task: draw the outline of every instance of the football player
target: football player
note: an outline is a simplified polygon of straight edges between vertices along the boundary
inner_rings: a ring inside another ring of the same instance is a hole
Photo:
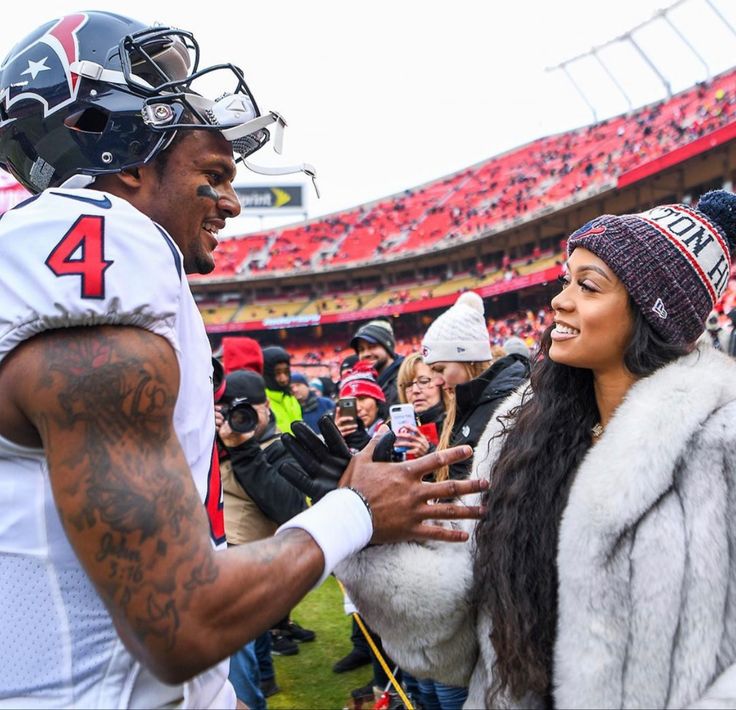
[[[273,539],[224,550],[221,488],[215,456],[211,353],[185,274],[211,272],[220,229],[240,211],[232,184],[239,160],[252,167],[249,157],[274,137],[277,149],[284,121],[276,112],[261,113],[240,69],[230,64],[199,69],[199,47],[190,32],[140,23],[111,13],[84,11],[44,24],[13,48],[0,68],[0,163],[34,194],[0,219],[0,683],[0,702],[9,706],[120,707],[233,707],[236,701],[222,660],[277,621],[342,559],[368,544],[415,538],[464,540],[464,533],[422,524],[426,518],[477,517],[480,509],[426,502],[480,490],[477,483],[421,484],[424,474],[470,453],[462,448],[401,465],[372,462],[371,448],[351,460],[338,488],[282,528]],[[201,88],[219,77],[229,84],[216,100]]]

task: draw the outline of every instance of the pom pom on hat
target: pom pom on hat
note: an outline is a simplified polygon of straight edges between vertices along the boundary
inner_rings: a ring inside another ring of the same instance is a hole
[[[723,190],[716,190],[705,193],[700,199],[697,204],[697,209],[705,214],[720,227],[728,241],[731,250],[733,251],[736,246],[736,195]]]
[[[479,314],[484,315],[484,307],[482,299],[475,291],[466,291],[459,296],[454,305],[465,305],[476,310]]]
[[[454,362],[486,362],[492,359],[490,340],[484,315],[483,299],[475,292],[469,291],[460,295],[454,305],[438,317],[427,330],[422,342],[422,355],[426,365],[441,361]]]

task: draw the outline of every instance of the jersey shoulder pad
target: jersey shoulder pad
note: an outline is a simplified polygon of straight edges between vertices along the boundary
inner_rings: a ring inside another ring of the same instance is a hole
[[[96,190],[56,188],[48,190],[7,212],[0,221],[0,278],[3,307],[0,317],[0,358],[19,342],[43,330],[84,325],[116,324],[142,327],[167,337],[176,348],[174,328],[184,289],[188,289],[182,267],[182,254],[167,232],[125,200]]]

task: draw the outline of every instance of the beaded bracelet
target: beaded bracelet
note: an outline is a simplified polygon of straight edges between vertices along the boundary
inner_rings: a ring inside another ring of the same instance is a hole
[[[356,488],[349,486],[345,488],[354,492],[361,500],[365,506],[369,514],[372,525],[374,521],[374,517],[372,509],[370,504],[368,500],[364,494]]]

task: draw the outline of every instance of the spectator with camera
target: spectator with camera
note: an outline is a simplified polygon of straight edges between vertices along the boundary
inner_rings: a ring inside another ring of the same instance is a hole
[[[279,526],[306,508],[305,495],[279,474],[280,468],[286,461],[298,466],[283,446],[269,403],[263,378],[254,371],[239,370],[226,375],[224,392],[218,401],[216,423],[220,448],[220,470],[222,479],[225,527],[229,545],[240,545],[272,536]],[[295,640],[314,640],[314,633],[291,621],[286,617],[273,632],[267,632],[232,655],[230,677],[238,698],[254,709],[265,708],[264,698],[278,691],[271,659],[272,643],[275,652],[289,655],[298,652]]]

